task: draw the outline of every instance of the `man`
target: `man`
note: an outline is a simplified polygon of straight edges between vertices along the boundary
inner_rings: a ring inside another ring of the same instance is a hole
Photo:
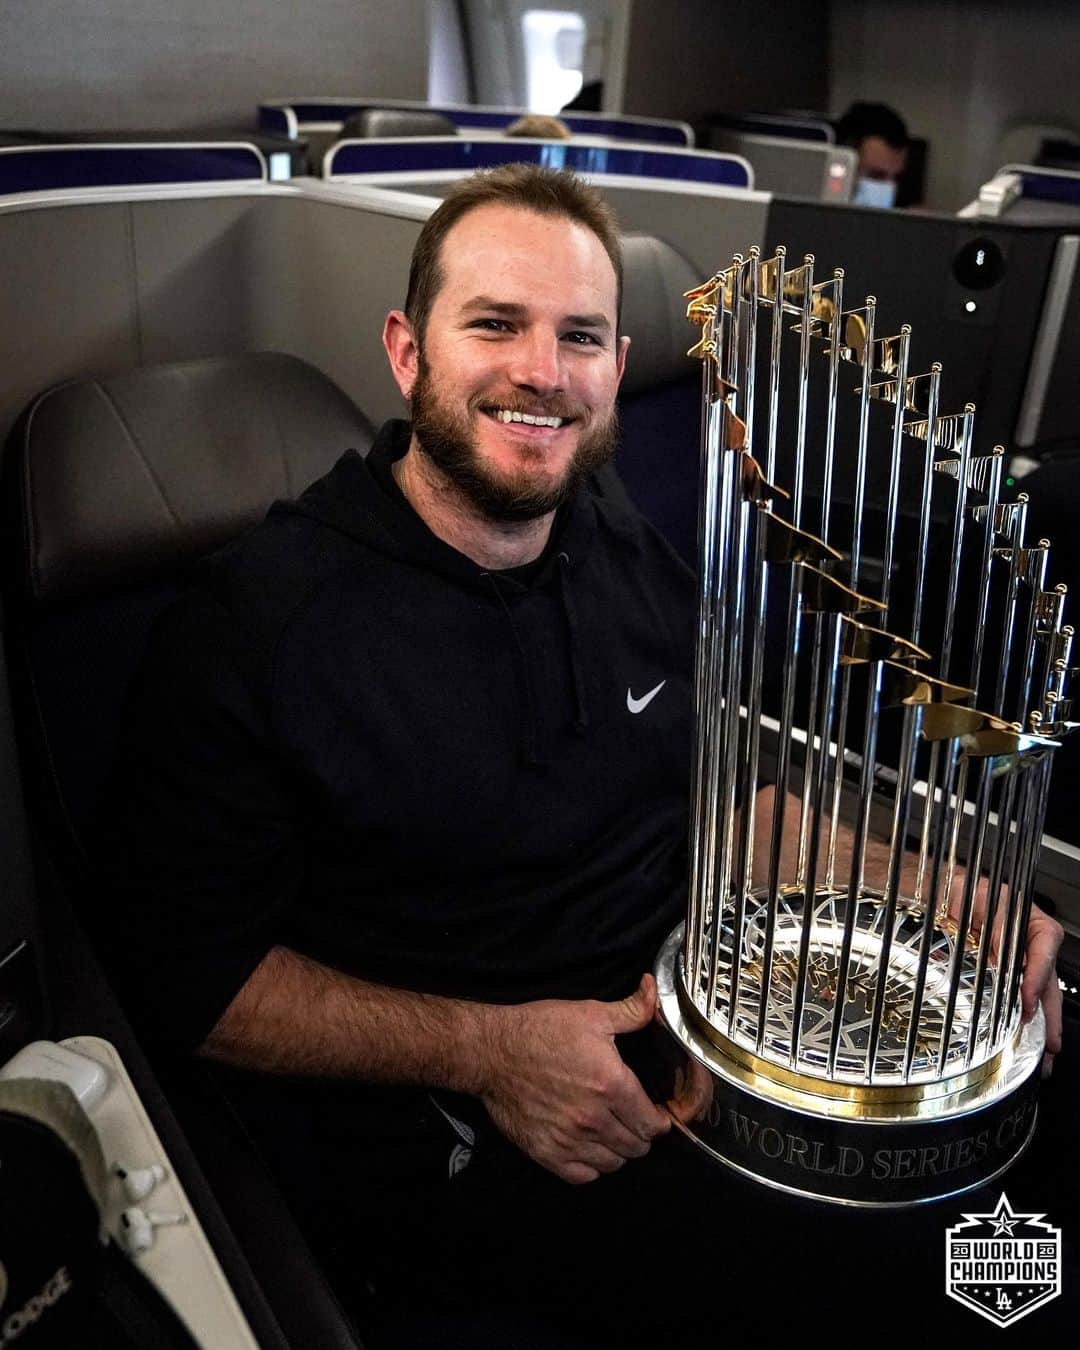
[[[651,1052],[654,953],[683,912],[695,592],[691,575],[600,471],[615,446],[615,399],[630,344],[618,334],[621,265],[615,224],[600,198],[569,175],[514,165],[461,184],[424,226],[414,256],[405,311],[388,315],[383,343],[413,421],[384,426],[366,462],[350,454],[295,504],[276,506],[259,529],[207,565],[200,583],[160,626],[134,706],[118,789],[121,842],[111,869],[128,986],[157,1038],[227,1066],[231,1088],[347,1298],[370,1269],[383,1307],[430,1306],[443,1338],[454,1313],[500,1309],[492,1343],[505,1344],[523,1305],[534,1345],[550,1315],[563,1345],[576,1325],[588,1345],[655,1332],[675,1271],[643,1282],[640,1261],[668,1210],[679,1167],[691,1166],[683,1199],[714,1189],[732,1217],[740,1214],[740,1183],[697,1162],[645,1167],[674,1119],[699,1109],[702,1085],[689,1073],[676,1092]],[[1036,997],[1053,967],[1053,935],[1046,935],[1029,979]],[[722,1243],[733,1279],[745,1252],[733,1231]],[[463,1343],[484,1343],[474,1325]]]
[[[627,504],[615,482],[591,478],[615,448],[614,403],[629,344],[617,331],[621,266],[615,223],[599,198],[571,177],[516,166],[467,183],[432,218],[417,244],[406,311],[388,316],[384,343],[414,424],[390,423],[365,462],[350,455],[296,504],[276,507],[262,528],[207,565],[200,583],[159,626],[134,704],[117,782],[118,842],[109,872],[120,954],[115,966],[154,1037],[249,1073],[232,1086],[275,1154],[297,1207],[311,1201],[312,1153],[336,1176],[346,1154],[359,1208],[398,1205],[410,1177],[439,1180],[506,1140],[561,1181],[584,1183],[642,1156],[672,1126],[663,1083],[648,1092],[613,1042],[649,1026],[656,1011],[651,959],[683,909],[695,589],[690,573]],[[300,1159],[283,1120],[299,1103],[317,1141]]]
[[[837,143],[855,148],[858,155],[857,180],[852,200],[857,204],[887,208],[895,206],[898,185],[907,167],[909,152],[909,135],[903,119],[891,108],[884,104],[863,102],[853,103],[836,124]]]

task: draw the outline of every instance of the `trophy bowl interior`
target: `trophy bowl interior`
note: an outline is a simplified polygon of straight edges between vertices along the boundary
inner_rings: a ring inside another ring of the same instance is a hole
[[[703,987],[694,1001],[717,1032],[762,1060],[808,1076],[855,1082],[896,1083],[942,1079],[988,1060],[1000,1047],[991,1040],[992,1003],[998,972],[989,960],[980,979],[978,945],[973,941],[958,949],[951,921],[938,919],[928,925],[922,905],[901,900],[891,915],[882,894],[865,890],[857,900],[842,1007],[838,1007],[848,895],[834,890],[819,890],[813,903],[798,1028],[796,1022],[804,932],[805,896],[792,888],[779,894],[774,921],[767,998],[762,998],[770,914],[767,898],[757,893],[747,898],[736,962],[730,907],[725,907],[721,929],[714,1000],[710,1010]],[[882,969],[885,981],[876,1047],[872,1047],[871,1027]],[[925,941],[930,945],[924,988],[918,991],[919,955]],[[961,966],[954,1007],[948,1011],[950,979],[955,961]],[[913,1010],[918,1012],[908,1061]],[[829,1068],[835,1034],[835,1061]]]

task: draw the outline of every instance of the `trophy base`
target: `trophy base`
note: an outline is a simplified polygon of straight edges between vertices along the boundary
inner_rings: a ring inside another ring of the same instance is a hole
[[[666,940],[655,965],[661,1019],[677,1046],[709,1072],[713,1098],[701,1117],[680,1127],[685,1135],[713,1158],[763,1184],[820,1201],[866,1207],[907,1207],[944,1199],[980,1186],[1003,1173],[1024,1151],[1034,1131],[1045,1028],[1041,1007],[990,1073],[952,1093],[930,1084],[913,1103],[910,1087],[894,1095],[880,1090],[838,1098],[814,1091],[812,1083],[780,1084],[731,1057],[700,1029],[701,1014],[689,1006],[681,975],[683,925]]]

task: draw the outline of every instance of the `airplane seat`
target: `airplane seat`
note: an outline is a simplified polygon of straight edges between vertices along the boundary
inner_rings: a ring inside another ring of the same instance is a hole
[[[5,447],[2,482],[8,654],[29,814],[44,853],[92,936],[95,922],[86,905],[94,817],[110,766],[127,690],[155,618],[180,591],[194,563],[259,521],[274,499],[296,496],[352,446],[366,454],[374,435],[370,423],[337,386],[313,366],[287,354],[262,352],[146,367],[103,380],[80,379],[38,395],[17,421]],[[154,1065],[189,1142],[290,1344],[356,1348],[356,1337],[267,1173],[200,1064],[185,1073],[174,1066]]]
[[[692,567],[697,565],[698,458],[701,390],[701,363],[687,359],[686,351],[696,340],[696,330],[686,322],[683,294],[704,280],[690,262],[667,243],[651,235],[628,233],[624,238],[624,298],[621,332],[630,335],[631,345],[619,400],[621,436],[615,463],[620,477],[635,504]]]
[[[372,107],[362,109],[349,117],[343,125],[339,139],[355,139],[406,137],[432,137],[457,135],[457,128],[451,120],[440,113],[417,109],[397,109]]]
[[[273,499],[296,496],[352,446],[366,453],[373,436],[371,425],[340,389],[311,365],[281,353],[250,353],[142,368],[105,380],[76,380],[47,391],[32,402],[12,429],[5,458],[5,503],[15,555],[7,572],[14,582],[12,621],[23,649],[12,661],[38,743],[35,757],[49,774],[48,797],[58,808],[68,852],[83,859],[83,837],[103,785],[130,677],[154,618],[181,588],[190,566],[260,520]]]

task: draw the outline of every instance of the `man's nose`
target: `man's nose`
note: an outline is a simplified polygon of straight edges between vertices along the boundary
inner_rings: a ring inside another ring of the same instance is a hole
[[[521,335],[513,353],[508,374],[512,384],[543,396],[550,395],[563,387],[562,348],[555,333],[534,330]]]

